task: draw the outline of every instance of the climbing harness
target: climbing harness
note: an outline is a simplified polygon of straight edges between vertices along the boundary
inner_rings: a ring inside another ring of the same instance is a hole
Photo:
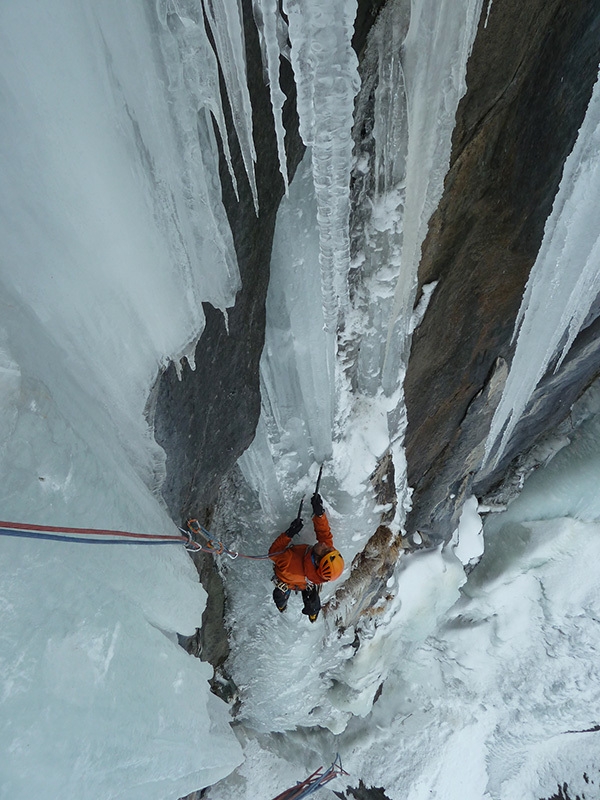
[[[273,573],[271,580],[280,591],[284,593],[291,592],[291,588],[288,584],[281,580]]]
[[[337,776],[349,774],[342,767],[340,756],[338,753],[334,761],[328,769],[324,771],[324,767],[320,767],[305,780],[277,795],[273,800],[300,800],[312,794]]]

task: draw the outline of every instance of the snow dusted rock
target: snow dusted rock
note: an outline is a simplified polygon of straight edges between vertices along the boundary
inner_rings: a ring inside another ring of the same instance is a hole
[[[380,525],[363,550],[353,560],[350,577],[346,581],[326,608],[326,614],[333,614],[337,626],[343,628],[356,624],[363,614],[372,615],[377,613],[373,606],[381,600],[381,588],[390,578],[402,549],[401,537],[394,535],[388,526]]]

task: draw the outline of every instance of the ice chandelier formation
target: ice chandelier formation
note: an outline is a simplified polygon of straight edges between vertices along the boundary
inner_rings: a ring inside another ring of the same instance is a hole
[[[302,141],[311,150],[312,172],[318,210],[321,280],[325,326],[330,333],[336,331],[339,315],[348,304],[347,276],[350,263],[349,218],[349,190],[353,143],[352,138],[354,98],[359,89],[358,62],[351,43],[357,0],[287,0],[282,4],[289,21],[287,27],[274,0],[255,0],[254,13],[261,40],[263,59],[270,87],[278,146],[280,167],[287,191],[288,181],[283,140],[285,133],[281,116],[284,97],[279,85],[279,56],[290,57],[297,86],[297,105]],[[288,52],[288,36],[291,46]]]
[[[353,143],[352,138],[354,98],[359,89],[358,62],[351,43],[357,5],[356,0],[287,0],[282,6],[289,23],[281,15],[277,0],[253,0],[253,13],[259,34],[264,69],[270,92],[280,169],[287,195],[289,183],[286,161],[282,112],[285,99],[279,80],[280,56],[290,59],[297,86],[297,105],[302,141],[311,150],[313,179],[318,207],[321,279],[325,327],[330,333],[336,330],[340,313],[348,304],[347,276],[350,264],[349,221],[349,190]],[[202,5],[214,44],[213,53],[198,0],[170,0],[160,4],[160,13],[180,45],[184,81],[201,87],[202,104],[213,113],[220,131],[225,156],[236,192],[237,184],[231,163],[219,86],[217,58],[221,69],[235,129],[257,214],[259,210],[255,173],[256,153],[253,140],[252,111],[247,81],[242,13],[238,0],[203,0]],[[198,63],[204,66],[199,75]]]

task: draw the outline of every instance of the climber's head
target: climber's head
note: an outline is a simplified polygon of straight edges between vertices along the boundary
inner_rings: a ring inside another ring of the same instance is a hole
[[[317,571],[319,575],[325,582],[335,580],[342,574],[344,567],[344,561],[339,551],[335,549],[327,549],[318,562]]]

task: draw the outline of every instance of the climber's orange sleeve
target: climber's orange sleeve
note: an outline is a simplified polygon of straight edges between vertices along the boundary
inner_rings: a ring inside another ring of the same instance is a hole
[[[326,514],[322,514],[321,516],[313,516],[312,520],[317,540],[329,548],[334,548],[332,533],[330,527]]]
[[[291,553],[290,549],[286,549],[290,545],[291,541],[290,537],[285,533],[281,533],[273,542],[269,550],[269,556],[279,569],[285,570],[291,558]]]

